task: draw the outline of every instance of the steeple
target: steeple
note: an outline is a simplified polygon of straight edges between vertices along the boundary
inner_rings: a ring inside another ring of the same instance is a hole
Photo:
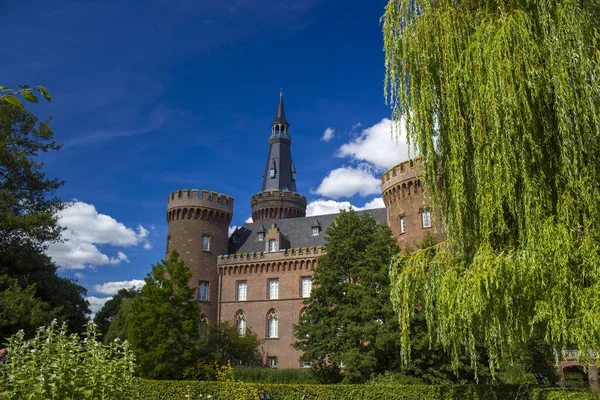
[[[282,91],[280,94],[276,118],[271,125],[272,130],[269,139],[269,151],[263,176],[261,192],[251,198],[252,216],[254,222],[289,218],[304,217],[306,209],[306,198],[296,192],[296,169],[293,163],[290,149],[292,141],[289,135],[289,124],[285,116]]]
[[[282,90],[280,90],[280,94],[278,107],[277,112],[275,119],[272,124],[272,135],[277,135],[282,134],[289,135],[289,124],[285,117],[285,113],[283,99]]]

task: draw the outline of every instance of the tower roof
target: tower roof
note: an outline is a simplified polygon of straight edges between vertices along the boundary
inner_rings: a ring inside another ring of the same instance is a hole
[[[289,126],[289,124],[286,119],[285,117],[285,113],[283,99],[282,91],[280,91],[280,95],[277,112],[275,119],[272,124],[284,124]]]

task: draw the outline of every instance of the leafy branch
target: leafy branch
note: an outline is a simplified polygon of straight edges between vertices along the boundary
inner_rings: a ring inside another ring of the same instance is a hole
[[[38,99],[34,92],[39,92],[49,103],[51,100],[51,96],[49,92],[46,87],[40,85],[38,86],[31,87],[27,85],[18,85],[18,89],[11,89],[0,85],[0,103],[4,102],[18,106],[23,108],[23,104],[17,96],[20,95],[29,102],[37,103]]]

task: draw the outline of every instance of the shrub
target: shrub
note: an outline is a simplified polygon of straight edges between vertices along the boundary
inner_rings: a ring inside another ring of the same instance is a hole
[[[248,383],[267,383],[290,384],[315,384],[318,382],[309,369],[277,369],[262,367],[234,367],[234,374],[235,380],[242,381]]]
[[[131,385],[133,380],[134,358],[127,343],[118,341],[105,345],[98,341],[94,323],[88,324],[83,338],[75,334],[68,335],[65,323],[59,328],[55,320],[50,326],[39,328],[34,338],[25,341],[23,331],[12,336],[8,342],[8,362],[1,368],[0,387],[0,399],[70,399],[74,400],[103,399],[128,399],[132,398]]]

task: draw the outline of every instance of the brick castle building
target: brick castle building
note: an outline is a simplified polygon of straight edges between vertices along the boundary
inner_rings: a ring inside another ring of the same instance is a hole
[[[192,273],[191,283],[196,289],[196,295],[205,322],[230,321],[242,332],[249,328],[265,340],[261,350],[265,365],[281,368],[299,368],[304,366],[299,360],[301,353],[291,346],[294,342],[293,329],[304,309],[304,300],[310,296],[313,272],[319,258],[326,250],[324,232],[336,218],[337,214],[306,217],[307,199],[296,191],[296,168],[292,160],[290,126],[286,119],[281,93],[276,116],[272,124],[269,139],[269,151],[262,179],[262,189],[250,199],[253,221],[238,228],[228,239],[228,230],[233,214],[234,198],[215,192],[183,189],[169,195],[167,205],[168,234],[166,252],[177,250]],[[418,159],[402,162],[384,173],[381,179],[383,199],[386,207],[367,211],[380,223],[388,224],[401,248],[419,243],[429,231],[435,237],[440,237],[440,230],[434,223],[427,198],[423,194],[420,178],[420,164]]]

